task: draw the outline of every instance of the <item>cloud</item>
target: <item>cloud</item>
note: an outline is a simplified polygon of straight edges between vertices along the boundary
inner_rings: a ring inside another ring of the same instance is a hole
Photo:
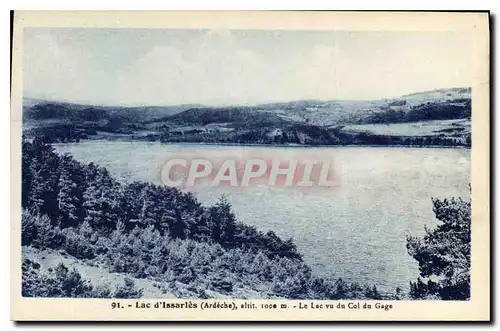
[[[23,50],[23,88],[25,95],[40,98],[52,100],[86,101],[99,99],[103,93],[103,88],[106,81],[106,74],[92,69],[93,66],[90,55],[85,53],[84,48],[78,49],[67,48],[60,40],[53,35],[47,34],[36,34],[26,39]]]
[[[127,96],[127,102],[135,104],[150,103],[172,104],[197,102],[208,103],[249,102],[265,91],[261,87],[267,77],[265,63],[254,50],[231,47],[230,36],[226,32],[222,35],[210,32],[198,47],[182,49],[165,46],[156,46],[143,56],[134,62],[131,67],[117,77],[118,81],[118,94]]]
[[[45,34],[39,34],[28,40],[25,44],[23,55],[23,74],[24,89],[28,91],[36,91],[39,95],[47,97],[54,94],[58,94],[63,88],[67,91],[73,88],[79,65],[79,62],[75,54],[69,54],[67,50],[60,46],[55,37]]]
[[[24,51],[24,85],[26,94],[38,97],[94,103],[119,104],[171,104],[194,103],[214,104],[255,103],[304,99],[375,99],[442,87],[468,86],[471,80],[471,65],[469,57],[469,40],[462,35],[357,33],[322,34],[323,38],[292,32],[273,33],[263,32],[238,32],[223,30],[178,33],[174,39],[160,33],[150,41],[147,34],[141,34],[140,40],[130,32],[113,32],[120,35],[119,50],[108,42],[109,34],[98,32],[81,32],[78,38],[72,33],[57,33],[53,31],[49,33],[31,33],[26,36]]]

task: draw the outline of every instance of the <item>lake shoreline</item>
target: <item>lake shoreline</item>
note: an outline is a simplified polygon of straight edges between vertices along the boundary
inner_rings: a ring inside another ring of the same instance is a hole
[[[118,180],[147,182],[161,184],[157,166],[158,157],[185,151],[199,157],[215,155],[219,152],[252,150],[273,155],[313,152],[319,156],[334,157],[340,166],[342,189],[325,195],[315,189],[304,194],[296,194],[295,190],[277,190],[267,187],[257,187],[251,190],[229,190],[225,187],[198,187],[190,190],[204,206],[214,205],[223,193],[227,198],[238,220],[251,226],[255,226],[265,232],[272,231],[282,238],[293,238],[308,264],[316,274],[338,277],[350,282],[375,283],[381,292],[397,287],[405,288],[409,281],[418,278],[418,266],[406,251],[406,235],[423,236],[425,227],[434,225],[431,197],[445,198],[450,197],[469,196],[470,150],[451,148],[371,148],[358,149],[347,146],[314,149],[310,146],[288,146],[264,145],[273,148],[258,148],[263,145],[239,146],[185,143],[181,144],[140,141],[95,140],[86,142],[53,144],[57,154],[69,153],[78,161],[84,164],[93,163],[106,168]],[[310,147],[302,149],[288,147]]]
[[[140,139],[133,139],[119,138],[117,139],[105,139],[82,139],[81,142],[88,141],[97,141],[120,142],[135,142],[152,143],[166,145],[207,146],[217,146],[240,147],[259,147],[282,148],[331,148],[354,147],[393,148],[420,148],[455,149],[471,149],[471,147],[463,146],[453,146],[431,145],[420,146],[416,145],[382,145],[368,144],[364,145],[360,144],[330,145],[320,145],[298,144],[254,144],[244,143],[240,144],[228,143],[215,143],[193,142],[169,142],[151,141]],[[62,142],[54,143],[52,144],[62,145],[70,143],[79,143],[79,142]]]

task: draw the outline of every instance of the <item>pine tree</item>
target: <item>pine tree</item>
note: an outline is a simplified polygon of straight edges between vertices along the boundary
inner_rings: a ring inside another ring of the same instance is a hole
[[[227,248],[234,247],[235,242],[236,222],[236,218],[234,214],[231,210],[231,206],[226,197],[222,195],[221,197],[216,205],[210,208],[211,226],[212,224],[211,231],[212,239]]]
[[[56,223],[59,211],[57,199],[58,173],[58,169],[59,157],[53,151],[52,147],[43,143],[41,139],[34,139],[32,146],[32,151],[26,157],[30,156],[29,165],[29,171],[31,175],[29,186],[29,192],[24,196],[27,201],[27,205],[36,212],[42,214],[46,214]],[[29,184],[25,183],[26,187]]]
[[[62,236],[58,227],[54,227],[51,222],[50,218],[46,215],[40,215],[29,212],[24,216],[28,218],[32,217],[34,221],[36,229],[35,234],[37,235],[32,238],[32,245],[39,248],[58,248],[62,243],[64,238]]]
[[[91,238],[94,231],[90,225],[87,221],[85,221],[79,226],[78,231],[78,233],[84,237],[84,238],[89,239]]]
[[[31,244],[34,239],[38,236],[38,231],[35,216],[27,209],[22,209],[21,226],[21,244],[26,246]]]
[[[30,194],[32,189],[33,175],[31,170],[30,165],[33,160],[33,144],[26,141],[26,137],[23,136],[22,149],[21,175],[22,181],[21,194],[22,192],[22,207],[26,209],[29,205]]]
[[[61,170],[58,184],[59,190],[57,198],[59,211],[59,223],[61,228],[70,227],[75,227],[78,225],[81,211],[81,195],[77,185],[66,162],[62,162],[60,165]]]
[[[411,283],[410,295],[414,298],[439,297],[445,300],[467,300],[470,296],[470,257],[471,241],[470,226],[471,222],[470,209],[470,201],[459,199],[443,200],[433,199],[435,217],[441,223],[433,230],[426,229],[426,234],[423,238],[407,237],[407,248],[410,255],[418,261],[421,278],[415,283]]]
[[[98,168],[96,169],[91,169],[90,177],[94,179],[87,183],[89,183],[83,195],[84,202],[83,205],[86,215],[84,219],[86,221],[95,229],[110,229],[114,228],[118,219],[119,194],[118,185],[110,176],[106,169],[102,168]]]

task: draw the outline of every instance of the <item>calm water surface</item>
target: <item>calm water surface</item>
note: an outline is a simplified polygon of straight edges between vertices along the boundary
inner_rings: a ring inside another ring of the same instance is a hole
[[[56,145],[57,152],[71,153],[76,159],[85,163],[93,162],[105,167],[119,179],[127,181],[135,180],[159,182],[159,165],[162,159],[173,153],[185,152],[203,156],[219,153],[232,153],[241,157],[247,153],[267,153],[275,155],[300,157],[305,151],[333,159],[340,186],[332,190],[317,189],[303,190],[262,187],[243,190],[220,187],[199,187],[194,190],[199,199],[205,203],[213,203],[221,194],[225,194],[231,203],[238,218],[248,224],[256,225],[261,230],[272,230],[282,237],[293,237],[306,262],[319,274],[340,277],[347,281],[375,284],[383,290],[393,290],[397,286],[407,290],[409,281],[418,278],[418,267],[415,261],[406,253],[406,235],[423,235],[425,225],[432,228],[436,223],[433,216],[431,197],[468,197],[469,191],[470,149],[420,148],[334,147],[321,148],[191,145],[133,142],[86,141],[78,143]]]

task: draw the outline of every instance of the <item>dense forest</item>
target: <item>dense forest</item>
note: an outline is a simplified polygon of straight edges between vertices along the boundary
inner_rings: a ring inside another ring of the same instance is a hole
[[[130,276],[123,284],[109,288],[94,284],[63,264],[50,270],[44,270],[36,259],[26,259],[23,263],[23,296],[93,297],[139,297],[143,294],[132,279],[146,279],[158,282],[163,292],[182,297],[187,287],[195,297],[204,298],[216,293],[231,296],[249,296],[256,295],[263,298],[320,299],[397,299],[410,297],[414,299],[468,299],[470,295],[470,202],[459,200],[433,200],[436,219],[442,224],[422,238],[408,237],[407,251],[419,264],[421,277],[409,285],[409,290],[395,289],[393,293],[380,293],[375,284],[352,284],[339,279],[316,276],[305,262],[292,239],[282,239],[272,231],[264,232],[238,221],[224,198],[212,206],[203,206],[193,195],[171,188],[144,182],[122,183],[114,179],[105,168],[92,163],[85,165],[76,161],[70,156],[56,154],[50,144],[56,142],[78,142],[85,139],[118,139],[172,142],[231,144],[402,146],[417,147],[439,146],[454,147],[471,147],[470,125],[471,109],[470,88],[422,92],[392,100],[366,101],[329,101],[307,100],[251,106],[207,107],[198,105],[126,107],[110,107],[32,100],[23,107],[22,174],[22,245],[36,250],[60,252],[113,273],[123,273]],[[383,134],[395,123],[415,123],[417,127],[433,120],[441,121],[426,134],[400,132]],[[381,131],[355,131],[352,127],[374,126],[384,126]],[[460,123],[442,122],[461,118]]]
[[[61,250],[74,257],[100,265],[112,272],[125,272],[137,278],[148,278],[162,281],[165,292],[175,292],[176,282],[187,284],[202,297],[206,297],[205,288],[229,295],[235,286],[243,286],[268,297],[329,299],[364,298],[382,299],[381,295],[375,286],[349,284],[339,279],[327,279],[314,276],[291,239],[283,240],[271,231],[266,233],[237,221],[228,202],[223,198],[212,207],[203,207],[191,193],[183,193],[176,189],[139,182],[124,184],[115,181],[106,169],[92,164],[82,165],[67,155],[58,156],[49,145],[38,139],[31,142],[24,140],[22,148],[22,245],[43,249]],[[43,274],[35,261],[24,261],[23,293],[27,296],[45,295],[66,296],[114,296],[118,290],[96,288],[85,282],[76,271],[69,271],[62,265],[50,274]],[[82,284],[78,293],[51,290],[66,282]],[[48,288],[34,291],[33,286],[37,284],[47,284]],[[129,292],[134,293],[133,286],[129,284]]]
[[[22,167],[22,245],[43,249],[61,250],[78,259],[99,265],[113,272],[127,273],[134,277],[161,280],[163,291],[175,293],[179,283],[185,284],[201,298],[208,298],[207,289],[230,295],[235,287],[244,287],[260,293],[264,297],[278,297],[300,299],[399,299],[405,296],[399,288],[393,294],[382,294],[373,286],[346,283],[340,279],[328,279],[314,276],[310,268],[305,264],[291,239],[283,240],[271,231],[265,233],[237,221],[228,202],[223,198],[212,207],[203,207],[192,194],[180,192],[176,189],[138,182],[122,184],[114,180],[106,169],[93,164],[83,165],[66,155],[59,156],[41,139],[23,142]],[[422,277],[410,285],[410,297],[416,299],[468,299],[470,294],[470,201],[453,200],[433,200],[436,217],[442,224],[422,238],[408,237],[408,251],[419,263]],[[54,270],[42,271],[37,261],[25,260],[23,264],[23,296],[97,297],[141,297],[141,291],[128,278],[125,284],[114,289],[93,285],[75,270],[70,270],[62,264]]]
[[[433,200],[435,216],[440,223],[434,230],[427,230],[423,238],[407,237],[408,253],[419,262],[421,278],[411,283],[408,293],[398,288],[392,293],[380,293],[375,285],[348,283],[340,279],[317,277],[303,261],[302,257],[292,239],[283,240],[272,231],[266,233],[238,221],[223,196],[215,205],[206,207],[201,205],[191,193],[184,193],[176,189],[142,182],[118,183],[105,168],[93,164],[83,165],[68,155],[59,155],[42,139],[36,138],[32,141],[22,139],[22,245],[41,250],[54,250],[115,273],[124,273],[139,279],[150,279],[159,282],[162,292],[183,295],[179,288],[183,286],[200,298],[210,298],[209,291],[231,296],[235,289],[243,288],[263,298],[316,299],[424,299],[465,300],[470,297],[470,202],[461,199]],[[78,273],[61,264],[53,270],[43,270],[37,261],[25,259],[22,266],[23,275],[22,290],[23,296],[69,297],[106,297],[129,298],[139,297],[143,294],[130,278],[115,288],[93,284]]]

